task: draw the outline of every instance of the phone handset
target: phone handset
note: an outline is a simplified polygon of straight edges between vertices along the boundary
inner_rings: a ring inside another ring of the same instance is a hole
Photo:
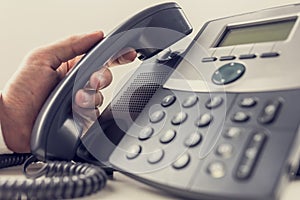
[[[72,105],[72,99],[76,91],[84,87],[92,73],[100,69],[113,56],[124,48],[129,47],[136,50],[141,60],[146,60],[190,33],[192,29],[179,6],[175,3],[165,3],[147,9],[137,14],[118,27],[103,40],[90,50],[85,56],[70,72],[59,84],[50,95],[41,110],[35,123],[32,134],[31,146],[31,150],[33,154],[42,160],[60,159],[71,160],[74,156],[78,145],[80,141],[79,137],[81,133],[80,126],[73,120]]]

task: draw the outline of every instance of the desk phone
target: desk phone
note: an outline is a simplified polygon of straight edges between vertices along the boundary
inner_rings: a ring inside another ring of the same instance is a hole
[[[137,180],[184,198],[199,199],[253,199],[270,200],[279,199],[284,186],[292,179],[299,166],[299,134],[300,106],[299,58],[300,30],[299,22],[300,4],[289,5],[213,20],[206,23],[186,49],[175,49],[172,44],[188,35],[192,29],[179,6],[174,3],[166,3],[148,9],[138,14],[119,27],[89,52],[50,95],[37,120],[33,131],[32,152],[42,160],[79,158],[87,162],[97,162],[113,168]],[[135,48],[143,62],[115,96],[111,102],[85,134],[81,134],[82,128],[72,111],[72,100],[76,91],[85,84],[89,76],[125,46]]]

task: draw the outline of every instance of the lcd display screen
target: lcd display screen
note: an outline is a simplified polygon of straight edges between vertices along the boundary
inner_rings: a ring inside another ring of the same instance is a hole
[[[296,21],[296,17],[291,19],[279,20],[275,21],[258,23],[259,24],[244,25],[232,26],[228,26],[225,31],[221,38],[215,47],[220,47],[245,44],[254,43],[268,42],[275,41],[282,41],[287,39]]]

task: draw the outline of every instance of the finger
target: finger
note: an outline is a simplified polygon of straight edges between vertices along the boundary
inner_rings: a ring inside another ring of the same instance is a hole
[[[76,56],[76,57],[68,61],[61,64],[57,69],[58,70],[56,70],[60,78],[61,79],[65,77],[66,75],[70,70],[72,68],[77,64],[75,63],[78,63],[83,56],[84,55],[79,55],[81,56]]]
[[[135,50],[133,49],[128,48],[126,49],[125,49],[120,52],[115,56],[112,59],[108,64],[109,68],[110,67],[118,65],[126,64],[131,62],[134,61],[134,60],[137,56],[137,54]]]
[[[89,121],[93,121],[92,122],[96,120],[100,115],[100,111],[98,109],[92,108],[88,109],[77,106],[79,105],[74,104],[73,107],[73,112],[74,110],[76,114],[80,116],[80,118],[82,118],[84,123],[88,123]]]
[[[91,89],[98,90],[102,89],[108,86],[112,81],[112,74],[110,70],[106,67],[102,67],[99,71],[94,72],[90,77],[89,83],[89,87],[91,87]]]
[[[51,45],[46,47],[39,48],[36,53],[47,57],[49,63],[47,64],[50,66],[54,69],[56,70],[62,63],[67,61],[79,55],[81,55],[86,52],[98,42],[102,40],[104,35],[103,32],[99,31],[100,32],[95,32],[93,33],[75,36],[72,36],[64,40]]]
[[[77,91],[76,95],[75,96],[75,101],[76,105],[77,105],[82,108],[94,108],[102,105],[103,101],[103,96],[100,91],[94,90],[80,89],[82,90]]]

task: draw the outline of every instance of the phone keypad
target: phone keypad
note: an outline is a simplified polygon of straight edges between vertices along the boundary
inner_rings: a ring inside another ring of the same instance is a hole
[[[262,176],[262,166],[266,167],[271,158],[281,153],[278,149],[278,144],[287,144],[285,128],[296,122],[293,117],[289,121],[284,120],[294,108],[286,111],[286,107],[296,102],[291,95],[287,97],[283,92],[265,94],[261,93],[226,94],[220,93],[197,93],[165,90],[169,92],[162,92],[153,98],[143,112],[136,120],[136,127],[129,130],[123,139],[119,148],[122,156],[116,154],[113,163],[125,170],[141,173],[141,176],[158,183],[165,183],[162,177],[166,177],[166,182],[172,186],[186,187],[195,192],[204,185],[212,185],[220,188],[225,183],[240,184],[242,180],[246,186]],[[281,168],[274,163],[272,170]],[[262,123],[261,118],[269,122]],[[170,105],[162,102],[172,102]],[[286,138],[282,139],[283,134]]]

